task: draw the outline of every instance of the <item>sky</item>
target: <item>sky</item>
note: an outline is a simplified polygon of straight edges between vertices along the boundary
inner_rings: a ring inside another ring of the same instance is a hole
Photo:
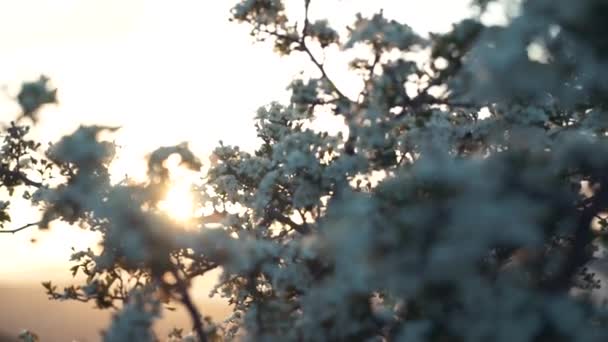
[[[256,109],[272,101],[289,99],[285,87],[301,71],[314,75],[314,68],[302,54],[280,58],[267,43],[253,43],[248,26],[228,21],[230,9],[237,0],[208,1],[196,0],[0,0],[0,85],[7,87],[7,94],[0,93],[0,121],[7,122],[16,117],[18,108],[10,100],[23,80],[36,80],[40,74],[48,75],[59,90],[59,105],[44,108],[33,134],[43,142],[55,141],[84,124],[120,126],[121,130],[112,137],[120,147],[119,156],[112,169],[117,179],[126,174],[137,179],[145,174],[145,155],[160,146],[173,145],[187,140],[196,153],[204,157],[216,146],[219,140],[251,149],[256,143],[253,119]],[[72,247],[83,249],[95,244],[96,236],[74,227],[55,225],[50,231],[26,230],[14,235],[0,235],[0,249],[5,257],[0,262],[0,285],[34,284],[44,280],[66,281],[70,278],[67,265]],[[341,32],[354,18],[355,13],[372,14],[383,7],[386,16],[405,22],[421,33],[447,31],[452,23],[469,14],[465,0],[312,0],[311,19],[328,18]],[[358,92],[358,79],[346,70],[349,55],[333,49],[326,54],[327,69],[337,85],[349,95]],[[27,203],[13,203],[13,223],[16,227],[36,220]],[[301,12],[302,0],[287,0],[288,14]],[[327,128],[333,124],[331,118],[326,121]]]

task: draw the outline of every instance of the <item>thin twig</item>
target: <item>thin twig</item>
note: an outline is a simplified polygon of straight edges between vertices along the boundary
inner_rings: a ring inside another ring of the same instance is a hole
[[[28,228],[40,224],[40,222],[36,222],[34,223],[30,223],[18,228],[11,230],[0,230],[0,233],[9,233],[13,234]]]
[[[342,93],[328,75],[325,69],[323,64],[313,55],[306,43],[307,32],[310,25],[309,16],[309,9],[311,0],[305,0],[305,8],[304,27],[302,31],[302,35],[299,43],[301,50],[305,52],[321,73],[323,78],[326,80],[340,98],[348,100],[352,102],[349,98]]]

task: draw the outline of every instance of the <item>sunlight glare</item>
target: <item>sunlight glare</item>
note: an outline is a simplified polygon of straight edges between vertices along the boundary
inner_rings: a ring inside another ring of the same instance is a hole
[[[192,218],[194,213],[193,196],[191,192],[189,184],[182,182],[183,183],[173,184],[167,194],[164,200],[159,203],[159,208],[167,213],[172,218],[180,222],[185,222]]]
[[[173,219],[179,222],[186,222],[194,217],[194,197],[191,189],[193,178],[193,173],[180,166],[181,158],[178,154],[172,154],[162,165],[169,170],[170,178],[170,187],[163,201],[158,203],[158,208],[164,211]]]

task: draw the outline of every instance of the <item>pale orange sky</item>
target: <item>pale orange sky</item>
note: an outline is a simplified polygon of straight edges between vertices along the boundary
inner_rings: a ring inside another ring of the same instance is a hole
[[[121,147],[121,154],[113,169],[118,173],[140,176],[144,173],[143,156],[157,147],[189,141],[196,152],[205,155],[221,140],[251,148],[255,143],[255,131],[252,124],[255,109],[273,100],[287,99],[285,87],[300,70],[315,71],[303,56],[278,57],[267,44],[252,44],[248,26],[228,22],[229,10],[237,0],[207,1],[195,0],[0,0],[0,84],[6,84],[13,93],[21,81],[34,79],[41,73],[48,75],[59,89],[60,106],[45,108],[35,133],[43,141],[53,141],[82,124],[102,124],[123,126],[115,140]],[[0,235],[0,249],[5,257],[0,262],[0,283],[36,282],[46,279],[64,279],[70,276],[65,264],[70,254],[70,247],[85,248],[94,243],[94,237],[75,228],[58,226],[46,233],[33,229],[14,235]],[[311,8],[311,18],[329,17],[338,29],[352,22],[356,10],[368,15],[385,7],[385,15],[408,23],[421,33],[448,30],[453,22],[469,13],[464,0],[315,0]],[[338,85],[350,93],[357,93],[357,79],[346,72],[346,57],[335,51],[327,53],[327,67]],[[13,119],[17,108],[5,99],[0,99],[0,119],[6,121]],[[16,226],[36,220],[20,215],[13,218]],[[289,0],[288,5],[299,10],[302,0]],[[14,211],[27,212],[25,204],[17,204]],[[30,238],[36,238],[38,242],[32,246]]]

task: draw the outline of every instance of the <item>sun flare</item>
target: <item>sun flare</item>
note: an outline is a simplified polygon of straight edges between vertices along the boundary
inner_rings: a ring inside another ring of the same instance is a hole
[[[187,183],[179,183],[173,185],[169,190],[164,200],[159,203],[159,208],[167,213],[171,218],[181,222],[187,221],[194,216],[194,211],[193,196],[191,192],[190,187]]]

